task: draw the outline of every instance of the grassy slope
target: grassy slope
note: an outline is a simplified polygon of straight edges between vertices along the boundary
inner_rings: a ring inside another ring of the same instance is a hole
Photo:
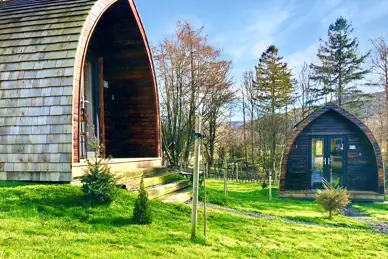
[[[349,230],[300,225],[265,219],[253,219],[231,215],[226,213],[210,212],[208,224],[208,241],[206,245],[201,242],[191,242],[189,238],[191,209],[186,205],[166,204],[156,201],[151,202],[155,220],[151,226],[134,225],[130,220],[135,196],[122,190],[117,200],[109,206],[89,208],[82,205],[82,193],[79,187],[64,185],[36,185],[18,186],[18,184],[0,184],[0,218],[0,257],[21,258],[70,258],[74,257],[107,258],[125,258],[176,257],[181,258],[208,257],[241,258],[245,257],[300,258],[330,258],[337,256],[353,258],[357,257],[388,258],[388,237],[359,230]]]
[[[259,184],[255,183],[228,182],[228,195],[225,197],[223,190],[223,181],[219,180],[208,180],[207,185],[208,201],[214,203],[224,206],[244,211],[257,212],[268,215],[279,216],[292,219],[308,222],[341,226],[346,226],[362,228],[369,228],[369,226],[354,219],[341,215],[337,215],[331,219],[328,218],[328,214],[323,212],[318,204],[313,201],[286,199],[281,199],[277,198],[278,194],[278,188],[273,188],[273,197],[272,201],[268,201],[268,189],[263,190]]]
[[[357,203],[352,206],[367,214],[371,216],[371,220],[388,222],[388,204],[386,203]]]

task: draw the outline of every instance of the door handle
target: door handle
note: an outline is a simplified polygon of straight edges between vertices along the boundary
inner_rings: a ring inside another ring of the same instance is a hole
[[[332,164],[331,163],[331,158],[328,158],[328,165]]]
[[[328,164],[327,163],[326,158],[324,158],[324,165]]]

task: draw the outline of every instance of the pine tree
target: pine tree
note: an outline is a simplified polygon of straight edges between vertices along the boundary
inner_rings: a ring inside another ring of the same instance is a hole
[[[359,104],[363,96],[361,90],[357,89],[355,82],[363,79],[370,70],[361,68],[369,54],[369,52],[364,55],[358,55],[359,42],[357,38],[351,36],[353,29],[351,24],[343,17],[339,17],[335,22],[329,26],[328,33],[328,40],[324,41],[320,38],[321,44],[317,56],[319,60],[319,64],[312,64],[311,67],[314,71],[314,75],[312,79],[320,83],[320,88],[315,89],[321,99],[325,98],[325,101],[335,101],[340,105],[345,104],[349,106],[354,106]]]
[[[94,133],[94,126],[93,128],[93,136],[91,137],[89,146],[94,150],[94,157],[88,157],[86,160],[86,167],[84,170],[84,175],[81,176],[82,188],[86,200],[92,205],[108,204],[113,201],[117,194],[118,188],[116,187],[118,179],[115,175],[111,173],[110,162],[110,158],[105,156],[105,150],[103,145],[100,145],[98,140]]]
[[[271,164],[271,171],[273,176],[276,176],[276,147],[278,142],[277,133],[279,131],[278,126],[276,113],[283,109],[290,103],[292,98],[291,95],[293,90],[291,80],[291,72],[288,68],[282,57],[278,56],[278,50],[274,45],[270,45],[266,51],[262,53],[258,66],[255,67],[256,71],[256,79],[254,82],[254,86],[257,91],[257,96],[258,104],[261,110],[266,116],[270,116],[271,120],[271,124],[268,128],[271,135],[271,146],[270,150]]]
[[[148,199],[148,195],[145,189],[144,184],[143,177],[140,184],[140,188],[137,200],[136,199],[135,204],[133,212],[133,219],[136,223],[145,225],[146,224],[151,224],[152,222],[152,218],[151,211],[149,205]]]

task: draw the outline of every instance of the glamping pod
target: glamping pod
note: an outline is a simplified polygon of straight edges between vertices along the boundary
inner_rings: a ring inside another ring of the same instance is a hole
[[[81,174],[84,161],[94,151],[89,145],[91,135],[95,134],[99,143],[105,146],[106,154],[112,157],[112,169],[119,171],[123,169],[153,167],[161,165],[159,107],[156,80],[150,51],[143,26],[133,0],[9,0],[0,2],[0,180],[43,181],[68,182]]]
[[[378,144],[371,131],[356,117],[338,105],[329,103],[315,111],[297,124],[294,132],[287,145],[282,161],[280,183],[280,197],[305,198],[314,198],[316,189],[322,188],[322,178],[337,183],[349,190],[351,199],[356,200],[384,201],[384,170],[381,152]]]

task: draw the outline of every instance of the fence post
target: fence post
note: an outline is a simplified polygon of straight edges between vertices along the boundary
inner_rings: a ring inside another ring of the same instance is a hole
[[[204,236],[206,240],[207,223],[207,219],[206,202],[206,180],[208,173],[208,163],[206,163],[206,165],[205,172],[206,172],[203,180],[204,186]]]
[[[226,159],[224,161],[224,194],[227,195],[227,173],[228,167]]]
[[[236,163],[236,179],[237,183],[239,179],[239,165],[240,164]]]
[[[272,172],[270,172],[269,175],[269,200],[272,200]]]
[[[195,124],[195,131],[196,135],[195,139],[194,156],[194,160],[193,181],[193,185],[192,206],[192,219],[191,234],[191,238],[194,239],[197,237],[198,212],[197,208],[198,202],[198,196],[199,178],[200,156],[201,143],[201,139],[197,134],[201,135],[201,118],[198,114],[196,117]]]

